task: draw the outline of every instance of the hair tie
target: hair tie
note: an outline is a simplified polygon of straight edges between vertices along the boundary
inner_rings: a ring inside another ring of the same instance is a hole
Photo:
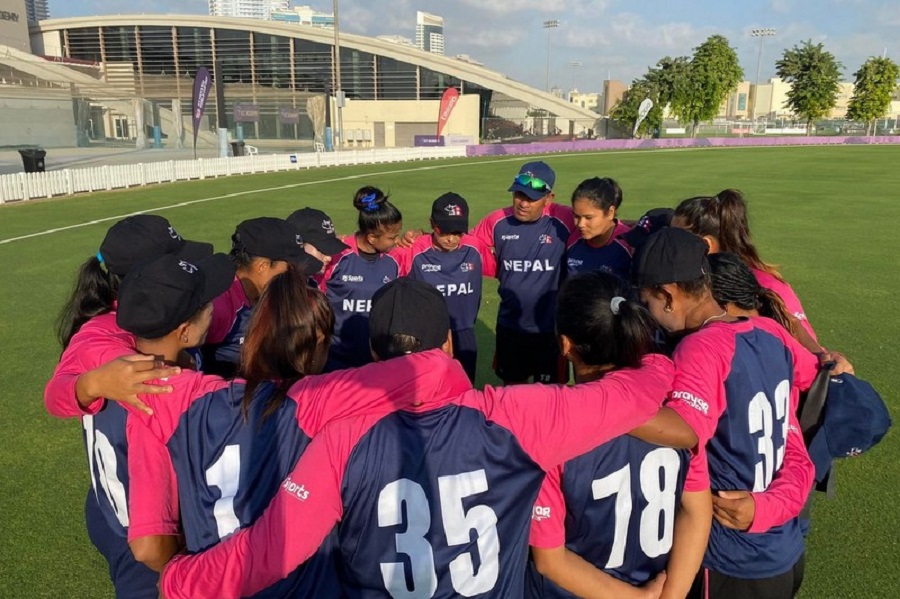
[[[619,315],[620,311],[620,306],[627,301],[624,297],[620,296],[616,296],[611,299],[610,304],[611,310],[614,315]]]
[[[367,212],[373,212],[378,210],[379,206],[377,202],[377,194],[373,192],[363,197],[359,200],[364,204],[363,210]]]
[[[98,261],[99,261],[101,265],[104,265],[105,262],[103,257],[101,253],[99,251],[96,253],[96,257]]]

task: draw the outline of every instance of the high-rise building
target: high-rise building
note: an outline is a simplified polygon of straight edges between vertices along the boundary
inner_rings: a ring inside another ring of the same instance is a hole
[[[330,29],[334,28],[334,13],[320,12],[315,10],[309,6],[299,6],[289,9],[272,11],[270,19],[276,21],[294,23],[301,25],[315,27]]]
[[[270,19],[273,12],[287,10],[290,6],[290,0],[208,0],[209,4],[209,13],[211,16],[234,17],[261,19]]]
[[[416,46],[421,49],[431,53],[444,55],[444,33],[443,18],[439,16],[419,11],[416,12]]]
[[[50,19],[49,0],[26,0],[26,12],[28,21],[35,21]]]

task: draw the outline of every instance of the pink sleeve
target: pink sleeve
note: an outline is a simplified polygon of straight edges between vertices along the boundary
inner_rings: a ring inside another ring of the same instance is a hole
[[[783,327],[773,320],[763,317],[753,318],[754,326],[758,326],[775,335],[781,340],[792,354],[794,371],[793,386],[802,391],[808,390],[817,376],[819,368],[819,359],[795,339]]]
[[[465,242],[471,244],[478,252],[482,260],[482,276],[491,278],[496,277],[497,272],[496,259],[493,250],[479,238],[467,235],[464,239]]]
[[[487,247],[493,250],[495,246],[494,235],[493,237],[494,229],[498,221],[504,217],[504,212],[501,210],[496,210],[485,217],[471,230],[469,234],[478,239]]]
[[[412,247],[403,247],[397,246],[391,250],[388,255],[396,261],[398,268],[398,277],[403,277],[408,275],[411,267],[412,259]]]
[[[696,432],[699,446],[704,446],[714,434],[720,418],[726,407],[723,384],[727,377],[725,358],[729,355],[729,348],[723,343],[718,343],[696,333],[681,340],[674,353],[675,373],[670,398],[666,405],[674,410]]]
[[[574,217],[574,213],[571,207],[553,202],[548,205],[550,215],[558,220],[566,227],[569,232],[569,238],[576,232]],[[568,236],[566,240],[568,243]]]
[[[691,455],[684,487],[684,492],[697,492],[704,491],[710,488],[710,482],[706,450],[705,446],[701,446]]]
[[[363,414],[381,415],[424,402],[434,397],[455,397],[472,388],[471,384],[458,362],[449,358],[440,349],[412,354],[355,368],[305,378],[292,386],[287,395],[298,402],[297,418],[300,428],[312,438],[330,422],[351,416]]]
[[[818,341],[816,334],[808,319],[799,297],[787,282],[778,278],[771,274],[759,269],[752,269],[753,272],[760,286],[771,290],[782,299],[789,313],[799,320],[801,324],[814,340]]]
[[[126,429],[128,448],[129,498],[129,516],[128,541],[147,536],[162,535],[177,535],[180,531],[180,514],[178,500],[177,480],[168,450],[146,426],[130,415],[127,420]]]
[[[120,405],[129,412],[129,420],[137,418],[161,443],[166,443],[174,432],[182,415],[190,407],[192,403],[208,394],[219,390],[229,385],[229,382],[215,375],[205,375],[197,371],[183,370],[180,374],[166,379],[166,383],[172,385],[173,391],[169,393],[156,395],[150,394],[140,394],[140,399],[153,410],[153,415],[149,416],[123,401]],[[163,381],[154,381],[158,384]]]
[[[132,337],[123,331],[91,329],[83,329],[73,339],[62,355],[59,362],[45,388],[44,393],[45,406],[49,414],[61,418],[80,417],[87,414],[96,414],[102,409],[105,400],[97,399],[84,409],[78,401],[76,393],[76,384],[79,377],[85,373],[117,358],[136,353]]]
[[[327,284],[331,277],[333,272],[340,262],[343,257],[352,252],[352,249],[346,249],[331,258],[333,259],[327,264],[324,272],[320,275],[315,275],[314,278],[319,284],[319,288],[323,293],[327,293]],[[355,247],[355,239],[352,239],[353,236],[348,236],[341,238],[341,241],[352,246],[351,248]]]
[[[512,431],[526,452],[545,470],[567,461],[635,428],[655,415],[671,387],[673,368],[671,361],[664,356],[652,354],[644,357],[642,366],[637,369],[623,369],[609,373],[598,381],[569,387],[564,385],[517,385],[495,389],[487,386],[483,393],[468,393],[461,398],[461,404],[473,403],[486,414],[487,418]]]
[[[547,472],[533,510],[530,532],[530,539],[529,544],[534,547],[547,549],[559,547],[565,544],[565,526],[566,508],[561,486],[561,481],[563,466],[561,465]]]
[[[234,304],[235,285],[242,285],[236,278],[231,287],[222,294],[213,300],[213,309],[212,318],[205,342],[205,344],[214,344],[222,342],[234,324],[236,315],[239,307]]]
[[[752,494],[755,502],[755,516],[748,532],[765,532],[771,528],[785,523],[800,513],[807,499],[814,480],[815,470],[807,452],[794,409],[788,413],[788,434],[785,447],[785,454],[782,466],[769,486],[764,492]]]
[[[342,515],[340,484],[347,458],[358,436],[337,430],[332,435],[328,429],[310,444],[265,511],[253,525],[239,531],[208,550],[191,556],[176,556],[163,571],[160,582],[161,594],[169,599],[225,599],[252,595],[288,575],[313,554]]]

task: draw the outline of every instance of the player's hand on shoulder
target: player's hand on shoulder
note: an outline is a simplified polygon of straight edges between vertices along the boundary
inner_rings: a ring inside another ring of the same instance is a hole
[[[722,525],[728,528],[743,531],[748,529],[753,522],[755,515],[755,501],[750,491],[738,490],[731,491],[719,491],[712,496],[714,518]]]
[[[83,385],[89,395],[96,398],[104,398],[127,404],[151,416],[153,412],[139,397],[140,394],[162,394],[172,392],[173,386],[162,384],[149,384],[154,381],[158,381],[181,373],[181,367],[171,366],[153,356],[139,355],[135,354],[118,358],[82,375],[78,382],[79,386]]]
[[[398,240],[398,246],[402,248],[407,248],[412,246],[418,238],[422,236],[425,232],[421,229],[410,229],[405,232]]]

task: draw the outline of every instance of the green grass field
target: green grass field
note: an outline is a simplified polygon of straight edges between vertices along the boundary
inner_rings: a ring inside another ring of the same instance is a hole
[[[595,175],[616,177],[624,191],[623,218],[637,218],[644,210],[730,187],[743,189],[750,204],[752,230],[766,260],[779,264],[799,295],[824,345],[844,351],[854,363],[858,374],[872,382],[888,401],[895,419],[900,413],[900,321],[895,314],[900,303],[900,241],[895,230],[900,222],[900,147],[767,148],[557,155],[544,158],[557,170],[557,194],[563,203],[580,180]],[[3,367],[0,371],[0,526],[0,597],[111,597],[105,563],[88,542],[83,523],[84,496],[89,484],[79,422],[54,420],[44,412],[41,393],[61,350],[54,339],[54,319],[67,293],[77,266],[95,252],[111,220],[2,244],[0,259],[9,269],[0,294]],[[234,225],[246,218],[263,215],[282,216],[307,205],[327,210],[343,233],[352,231],[356,219],[350,198],[357,187],[367,182],[391,191],[408,227],[426,227],[432,199],[450,189],[468,198],[475,219],[510,202],[507,187],[523,158],[503,158],[341,168],[204,181],[0,207],[0,240],[141,211],[160,210],[186,237],[210,240],[226,252]],[[807,557],[807,575],[802,594],[804,598],[900,597],[900,436],[894,431],[871,454],[839,464],[837,499],[817,498]],[[497,299],[494,286],[489,284],[482,313],[480,383],[495,382],[489,370]]]

